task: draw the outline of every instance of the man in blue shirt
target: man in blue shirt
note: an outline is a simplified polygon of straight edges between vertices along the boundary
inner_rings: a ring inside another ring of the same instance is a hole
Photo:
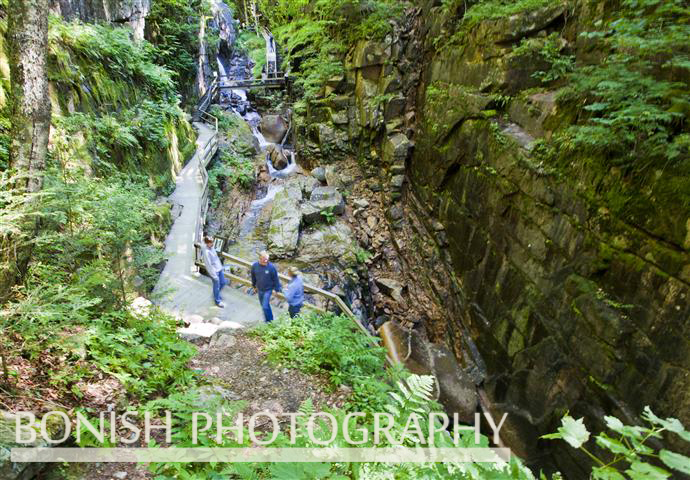
[[[285,296],[289,306],[288,310],[291,318],[297,317],[303,305],[304,297],[304,288],[302,279],[299,270],[295,267],[290,267],[288,270],[288,274],[291,278],[286,290]]]
[[[225,308],[225,304],[222,301],[220,294],[221,289],[228,283],[224,276],[223,270],[223,266],[213,245],[213,238],[206,236],[204,239],[205,246],[202,250],[204,266],[213,283],[213,294],[216,305],[221,308]]]
[[[269,262],[269,255],[265,250],[259,253],[259,261],[254,263],[251,268],[252,285],[256,289],[264,314],[266,323],[273,321],[273,316],[270,301],[273,290],[277,292],[282,292],[277,270],[273,264]]]

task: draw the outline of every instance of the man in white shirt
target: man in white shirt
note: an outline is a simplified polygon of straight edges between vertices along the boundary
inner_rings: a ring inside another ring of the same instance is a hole
[[[213,238],[206,236],[204,239],[205,246],[202,250],[203,260],[207,273],[211,277],[213,284],[213,294],[216,305],[221,308],[225,308],[225,304],[222,301],[220,294],[221,289],[228,283],[224,276],[223,270],[223,266],[213,245]]]

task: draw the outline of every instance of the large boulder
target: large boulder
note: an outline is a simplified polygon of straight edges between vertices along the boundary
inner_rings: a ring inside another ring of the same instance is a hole
[[[286,188],[291,189],[300,190],[302,194],[305,198],[310,198],[312,191],[321,185],[319,181],[315,178],[313,176],[300,174],[290,175],[285,181]],[[300,197],[300,201],[302,200]]]
[[[322,212],[329,211],[335,215],[342,215],[345,210],[345,204],[342,195],[333,187],[316,187],[311,193],[310,201],[302,205],[301,210],[302,218],[305,224],[312,224],[320,222],[325,218]]]
[[[335,187],[328,186],[326,187],[317,187],[311,192],[310,201],[329,201],[336,202],[344,207],[343,199],[342,196]]]
[[[269,144],[266,149],[267,154],[270,159],[271,163],[276,170],[281,170],[287,167],[289,163],[288,157],[289,153],[278,145]]]
[[[293,254],[296,250],[299,238],[299,229],[301,221],[301,213],[299,207],[299,201],[291,195],[288,189],[284,189],[276,194],[273,203],[270,219],[270,224],[268,234],[268,247],[271,253],[277,257],[285,257]]]
[[[334,225],[324,225],[313,231],[303,233],[298,254],[298,261],[305,264],[311,264],[318,263],[323,261],[336,262],[342,265],[348,265],[356,263],[356,259],[353,252],[356,250],[357,244],[352,231],[348,225],[339,221]]]
[[[346,189],[354,184],[355,180],[353,176],[349,173],[345,172],[338,168],[334,165],[328,165],[325,169],[325,174],[326,182],[329,187],[334,187],[342,189]]]
[[[311,170],[311,175],[321,182],[325,182],[326,180],[326,172],[324,167],[319,166]]]
[[[266,115],[262,117],[260,125],[261,131],[266,141],[273,143],[280,143],[287,132],[288,128],[287,122],[279,115]]]

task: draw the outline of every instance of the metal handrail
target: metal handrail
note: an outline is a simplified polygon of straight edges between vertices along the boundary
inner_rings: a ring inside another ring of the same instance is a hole
[[[204,266],[199,257],[203,233],[203,227],[208,207],[208,174],[206,167],[217,150],[218,118],[207,111],[215,94],[219,88],[218,83],[215,79],[200,102],[198,108],[200,118],[204,119],[204,117],[212,119],[214,127],[214,133],[202,148],[202,152],[198,159],[203,182],[203,191],[197,220],[194,244],[195,256],[195,265]],[[318,295],[334,302],[346,316],[352,320],[359,330],[364,333],[369,343],[373,346],[380,346],[369,330],[361,323],[359,319],[339,296],[333,293],[308,284],[304,284],[304,291],[313,294]],[[221,256],[231,263],[251,270],[252,262],[221,251]],[[227,272],[225,276],[242,284],[253,287],[252,283],[249,279]],[[328,313],[324,308],[305,302],[304,307],[320,313]],[[395,364],[387,352],[386,352],[386,360],[389,365]],[[279,273],[279,278],[285,281],[289,281],[290,277]],[[276,292],[276,296],[286,302],[285,296],[281,293]]]
[[[361,323],[359,319],[339,296],[333,293],[305,283],[303,286],[305,292],[310,293],[324,297],[335,303],[346,316],[353,320],[357,327],[370,338],[370,343],[376,344],[368,329]],[[247,269],[251,269],[252,262],[242,258],[223,252],[221,252],[222,257],[229,262]],[[232,278],[245,284],[251,285],[251,281],[233,274],[227,274]],[[312,309],[325,313],[325,310],[311,304],[305,303],[304,305]],[[278,273],[279,278],[287,282],[291,281],[289,276]]]

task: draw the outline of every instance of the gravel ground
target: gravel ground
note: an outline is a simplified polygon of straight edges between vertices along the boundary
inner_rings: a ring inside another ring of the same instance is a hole
[[[197,354],[190,362],[189,367],[198,371],[211,383],[222,388],[226,395],[235,400],[246,401],[246,406],[243,412],[246,423],[253,412],[268,411],[278,414],[297,412],[302,402],[311,399],[316,412],[326,407],[341,407],[348,397],[348,391],[343,389],[330,393],[326,379],[269,363],[262,351],[262,344],[260,340],[241,331],[231,335],[227,335],[219,341],[201,346]],[[110,463],[98,464],[73,464],[56,467],[39,475],[37,480],[146,480],[155,478],[145,465]]]

